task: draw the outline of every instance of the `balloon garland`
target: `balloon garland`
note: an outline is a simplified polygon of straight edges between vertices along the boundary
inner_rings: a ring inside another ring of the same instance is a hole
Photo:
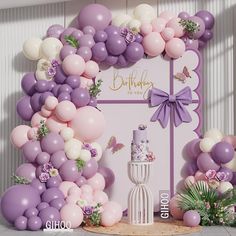
[[[72,229],[78,227],[82,224],[111,226],[120,221],[122,214],[121,206],[115,202],[109,201],[108,197],[104,190],[114,182],[115,178],[113,171],[106,167],[101,167],[98,162],[102,156],[102,148],[96,141],[102,134],[105,128],[105,119],[101,111],[96,109],[97,103],[96,97],[101,93],[100,86],[102,81],[94,81],[101,65],[124,67],[134,64],[146,55],[152,57],[166,54],[171,58],[177,58],[182,56],[186,48],[202,48],[206,42],[212,38],[213,17],[208,11],[200,11],[193,18],[183,11],[177,16],[169,12],[162,12],[158,18],[153,8],[146,4],[138,5],[134,10],[134,16],[118,15],[112,19],[112,14],[105,6],[98,4],[91,4],[82,8],[77,18],[78,27],[71,27],[65,28],[60,25],[53,25],[49,27],[43,40],[39,38],[31,38],[25,41],[23,47],[23,53],[30,60],[37,61],[36,71],[25,74],[21,81],[21,87],[25,94],[17,103],[16,108],[17,113],[22,120],[30,122],[30,125],[20,125],[14,128],[11,134],[11,141],[14,146],[22,151],[23,158],[26,162],[18,167],[13,178],[17,184],[9,188],[3,195],[1,201],[2,216],[19,230],[38,230],[45,227],[47,222],[62,221],[70,221]]]

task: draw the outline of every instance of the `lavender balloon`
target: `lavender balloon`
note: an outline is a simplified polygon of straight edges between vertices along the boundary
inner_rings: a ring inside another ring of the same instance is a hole
[[[180,12],[178,15],[178,17],[184,20],[187,20],[190,16],[188,13],[183,11],[184,12]]]
[[[198,39],[194,39],[187,37],[183,37],[182,39],[185,43],[186,49],[193,49],[197,50],[199,46],[199,41]]]
[[[56,176],[50,177],[47,181],[46,186],[47,184],[47,188],[59,187],[59,186],[62,181],[61,177],[58,175]]]
[[[32,109],[35,111],[33,112],[37,112],[40,111],[43,104],[42,105],[41,93],[36,93],[31,97],[30,101],[30,105],[31,103]]]
[[[37,216],[39,212],[37,208],[35,207],[31,208],[29,208],[25,211],[24,216],[27,216],[25,217],[29,218],[33,216]]]
[[[16,109],[17,113],[21,119],[25,120],[26,121],[30,121],[34,113],[34,111],[31,105],[30,101],[30,97],[29,96],[25,96],[23,97],[17,102]]]
[[[128,63],[126,59],[123,55],[120,55],[118,58],[117,65],[120,67],[125,67],[129,64]]]
[[[27,225],[29,230],[34,231],[35,231],[39,230],[42,226],[42,219],[41,221],[40,217],[36,216],[33,216],[29,218],[28,221]]]
[[[106,32],[107,36],[107,37],[114,36],[114,35],[117,36],[118,34],[118,37],[121,33],[121,29],[119,27],[111,25],[109,25],[104,31]]]
[[[89,61],[92,57],[92,52],[90,48],[85,46],[82,47],[81,47],[77,50],[77,54],[81,56],[85,61],[85,62]]]
[[[50,155],[49,154],[45,152],[42,152],[38,154],[36,158],[36,161],[38,165],[42,165],[49,162],[50,158]]]
[[[97,99],[93,97],[91,97],[88,105],[90,106],[97,107]]]
[[[92,48],[92,54],[93,60],[99,63],[105,60],[108,55],[107,49],[106,48],[105,43],[101,42],[99,42],[95,44]]]
[[[69,75],[65,82],[67,84],[73,89],[80,87],[80,82],[81,84],[80,77],[81,76],[75,75],[71,75],[70,77]]]
[[[31,96],[35,93],[35,89],[34,87],[37,81],[35,77],[35,75],[32,71],[31,73],[28,73],[24,75],[21,81],[21,87],[24,92],[28,95]]]
[[[58,91],[61,85],[57,84],[56,84],[54,88],[53,87],[52,92],[56,98],[58,95]]]
[[[79,39],[85,34],[80,30],[77,29],[75,30],[71,33],[72,38],[73,36],[77,41],[81,40]]]
[[[72,45],[64,45],[60,52],[60,56],[61,60],[63,60],[69,55],[75,54],[77,50],[76,48],[71,46]]]
[[[116,64],[118,60],[118,57],[116,56],[108,55],[104,61],[103,62],[105,65],[112,66]]]
[[[143,37],[141,34],[137,34],[135,38],[135,42],[140,43],[142,43]]]
[[[183,217],[184,223],[186,226],[191,227],[195,227],[199,225],[201,220],[201,218],[199,214],[196,210],[190,210],[186,211]]]
[[[66,44],[68,44],[66,41],[65,37],[66,39],[66,36],[72,35],[71,34],[78,29],[74,28],[75,27],[69,27],[67,28],[63,31],[63,32],[60,37],[61,42],[65,45]]]
[[[38,191],[40,195],[46,190],[46,188],[45,183],[40,182],[38,178],[37,180],[36,178],[32,180],[30,184],[30,185]]]
[[[49,90],[49,85],[47,80],[38,80],[35,85],[35,90],[40,93],[41,93],[45,92]]]
[[[50,188],[45,191],[42,195],[42,201],[46,202],[48,203],[54,199],[59,198],[64,199],[64,195],[63,194],[59,189],[60,188],[52,187],[54,188]]]
[[[73,90],[71,94],[71,100],[75,105],[78,109],[78,107],[82,107],[88,105],[88,104],[90,100],[90,95],[88,89],[84,88],[77,88]]]
[[[225,167],[221,167],[219,170],[219,172],[223,172],[225,174],[226,178],[224,181],[231,181],[233,177],[233,173],[231,169]]]
[[[220,167],[221,166],[217,165],[208,153],[202,153],[198,156],[197,161],[197,165],[200,171],[205,172],[207,172],[209,170],[214,170],[218,171]]]
[[[36,167],[30,163],[23,163],[25,164],[21,164],[16,170],[16,175],[22,177],[23,177],[28,180],[31,181],[35,178],[36,178],[36,173],[35,175],[36,169]]]
[[[67,92],[63,92],[59,94],[58,99],[59,102],[64,101],[66,100],[71,101],[71,97],[69,93]]]
[[[70,93],[69,94],[72,92],[72,88],[67,84],[63,84],[63,86],[62,84],[58,90],[58,92],[59,96],[62,92]]]
[[[121,55],[126,49],[126,44],[125,40],[122,36],[118,35],[110,35],[112,36],[108,36],[108,38],[106,42],[106,48],[109,53],[116,56],[117,55]]]
[[[31,162],[35,162],[35,160],[38,154],[42,152],[41,148],[40,143],[39,141],[31,140],[29,141],[25,144],[24,145],[22,148],[23,153],[24,157],[28,160],[27,161]]]
[[[49,87],[49,91],[52,91],[53,89],[56,85],[56,84],[53,80],[49,80],[51,81],[48,81]]]
[[[86,35],[84,35],[80,38],[79,43],[80,47],[87,47],[92,48],[95,44],[94,40],[92,35],[88,34]]]
[[[106,167],[99,167],[98,172],[99,173],[104,177],[105,181],[105,188],[109,187],[113,184],[115,180],[115,176],[113,171],[110,168]]]
[[[214,25],[215,20],[213,15],[208,11],[204,10],[202,10],[198,12],[194,15],[199,17],[204,21],[205,25],[205,28],[208,29],[212,29]]]
[[[233,183],[231,184],[235,186],[236,184],[236,172],[233,172],[232,174],[232,178],[230,182]]]
[[[205,42],[206,42],[212,39],[213,37],[213,32],[210,30],[206,29],[204,33],[201,37],[200,39]]]
[[[14,226],[17,228],[15,229],[21,230],[25,230],[27,227],[27,223],[28,219],[24,216],[21,216],[17,217],[17,218],[14,223]]]
[[[198,169],[198,167],[196,161],[192,161],[187,163],[186,164],[184,167],[184,171],[187,177],[188,176],[194,176]]]
[[[95,29],[91,26],[87,25],[89,26],[85,26],[83,29],[83,33],[86,34],[91,34],[93,37],[95,33]]]
[[[205,30],[205,26],[204,22],[200,17],[196,16],[191,16],[193,17],[189,17],[188,20],[190,20],[197,24],[197,29],[193,34],[189,35],[191,38],[195,39],[199,39],[203,34]]]
[[[45,202],[42,202],[38,204],[37,209],[40,211],[50,206],[49,205],[49,204]]]
[[[59,38],[57,39],[59,39],[61,34],[62,34],[65,29],[62,25],[57,24],[53,24],[55,25],[51,25],[48,29],[46,34],[48,38],[49,37]]]
[[[59,170],[59,172],[61,176],[61,178],[65,181],[69,181],[73,182],[76,181],[81,174],[82,173],[78,172],[78,167],[77,169],[76,162],[73,160],[69,160],[62,164],[62,165]]]
[[[60,219],[60,213],[57,208],[52,207],[49,207],[42,209],[39,214],[39,216],[42,221],[42,224],[45,228],[46,223],[49,222],[56,222],[60,221],[61,217]]]
[[[57,65],[56,71],[56,75],[54,77],[55,82],[59,84],[63,84],[67,77],[64,72],[61,66],[62,65],[58,66]]]
[[[196,139],[195,139],[188,143],[187,144],[185,147],[186,154],[189,159],[194,160],[200,155],[201,151],[200,147],[199,145],[201,140],[198,138]]]
[[[96,43],[99,42],[105,42],[106,41],[108,36],[106,32],[104,31],[97,31],[94,36],[94,39]]]
[[[75,183],[80,187],[84,185],[85,184],[87,184],[87,181],[85,177],[81,176],[80,176],[76,181]]]
[[[55,208],[59,210],[66,204],[65,200],[60,198],[56,198],[58,199],[54,199],[50,202],[50,206]]]
[[[86,178],[88,179],[89,178],[93,177],[96,173],[98,169],[98,164],[96,160],[94,159],[90,159],[90,160],[86,162],[84,167],[83,170],[82,175]]]
[[[127,47],[127,48],[124,55],[128,62],[129,61],[131,63],[135,63],[141,59],[142,57],[143,59],[144,54],[144,50],[142,45],[136,42],[131,42]]]
[[[45,104],[46,99],[50,96],[54,96],[52,92],[43,92],[45,93],[41,94],[40,99],[39,103],[40,101],[40,104]]]

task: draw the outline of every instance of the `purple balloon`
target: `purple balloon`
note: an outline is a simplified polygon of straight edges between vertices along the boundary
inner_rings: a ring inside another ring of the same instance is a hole
[[[131,42],[127,47],[127,48],[124,55],[128,62],[129,61],[131,63],[135,63],[141,59],[142,57],[143,59],[144,54],[144,50],[142,45],[136,42]]]
[[[40,180],[35,178],[35,179],[32,180],[30,184],[30,185],[38,191],[40,195],[46,190],[46,188],[45,183],[40,182]]]
[[[47,30],[47,34],[46,32],[47,37],[53,37],[59,39],[61,34],[63,33],[65,29],[62,25],[57,24],[53,24],[55,25],[51,25]]]
[[[94,36],[95,32],[95,29],[91,26],[85,26],[83,29],[83,33],[85,34],[89,34],[93,36]]]
[[[118,60],[118,57],[116,56],[108,55],[104,61],[103,62],[105,65],[112,66],[116,64]]]
[[[17,102],[16,109],[17,113],[21,119],[25,120],[26,121],[30,121],[34,113],[34,111],[31,105],[30,100],[31,100],[29,96],[25,96],[23,97]]]
[[[52,91],[53,89],[56,85],[56,84],[53,80],[49,80],[51,81],[48,81],[49,91]]]
[[[21,81],[21,87],[24,92],[28,95],[31,96],[35,93],[35,89],[34,87],[37,81],[35,77],[35,75],[32,71],[31,73],[28,73],[24,75]]]
[[[226,176],[226,177],[225,181],[229,181],[230,182],[231,181],[233,177],[233,173],[232,170],[226,167],[221,167],[219,170],[219,172],[223,172]]]
[[[16,170],[16,175],[22,177],[23,177],[28,180],[31,181],[35,178],[36,178],[36,167],[30,163],[24,163],[20,165]]]
[[[124,37],[123,37],[119,35],[110,35],[112,36],[108,36],[108,38],[106,42],[106,47],[108,52],[111,54],[117,56],[115,55],[120,55],[126,50],[126,46],[127,46],[125,41]]]
[[[96,31],[105,29],[110,23],[112,18],[112,15],[109,9],[104,6],[100,4],[90,4],[85,6],[81,9],[77,19],[78,23],[80,29],[82,29],[86,26],[92,26]]]
[[[92,48],[92,56],[93,60],[99,63],[105,60],[108,55],[108,53],[106,49],[105,43],[103,42],[99,42],[95,44]]]
[[[107,36],[107,37],[114,36],[119,36],[121,33],[121,29],[118,27],[113,25],[109,25],[104,31],[106,32]]]
[[[201,49],[205,48],[206,44],[205,42],[199,39],[198,40],[199,46],[199,50],[203,50]]]
[[[28,229],[32,231],[36,231],[40,229],[42,226],[42,219],[41,221],[40,217],[36,216],[33,216],[29,218],[27,223]]]
[[[68,100],[66,101],[71,101],[71,97],[69,93],[67,92],[63,92],[59,94],[58,99],[59,103],[62,101]]]
[[[89,61],[92,57],[92,52],[90,48],[85,46],[82,47],[81,47],[77,50],[77,54],[81,56],[85,61],[85,62]]]
[[[72,88],[67,84],[63,84],[63,86],[62,84],[58,90],[58,95],[64,92],[69,93],[69,95],[72,91]]]
[[[213,32],[210,30],[206,29],[204,33],[201,37],[200,39],[205,42],[206,42],[212,39],[213,37]]]
[[[63,60],[69,55],[75,54],[77,50],[76,48],[71,46],[72,45],[64,45],[60,52],[60,56],[61,60]]]
[[[41,143],[42,150],[50,154],[52,154],[61,150],[64,150],[64,141],[62,137],[57,133],[51,132],[42,138]]]
[[[140,43],[142,42],[143,38],[144,37],[140,34],[137,34],[135,38],[135,42]]]
[[[60,198],[56,198],[58,199],[54,199],[50,202],[50,206],[55,208],[59,210],[66,204],[65,200]]]
[[[99,167],[98,172],[99,173],[104,177],[105,181],[105,188],[109,187],[110,186],[114,183],[115,179],[115,177],[114,173],[110,168],[106,167]]]
[[[208,29],[212,29],[214,25],[215,20],[213,15],[208,11],[204,10],[202,10],[198,12],[194,15],[199,17],[204,21],[205,25],[205,28]]]
[[[197,159],[197,158],[200,154],[202,152],[199,145],[201,140],[199,139],[195,139],[185,145],[186,154],[188,158],[193,160]]]
[[[38,154],[36,158],[36,162],[38,165],[42,165],[49,162],[50,158],[50,155],[49,154],[45,152],[42,152]]]
[[[212,157],[216,163],[221,164],[225,164],[229,162],[233,159],[234,155],[234,149],[232,145],[224,141],[223,141],[214,145],[212,149]]]
[[[27,227],[27,223],[28,219],[24,216],[21,216],[17,217],[17,218],[14,223],[14,226],[17,228],[15,229],[21,230],[25,230]]]
[[[94,40],[92,35],[88,34],[85,35],[84,35],[80,38],[79,42],[79,46],[82,47],[87,47],[92,48],[95,44]]]
[[[80,187],[87,183],[87,181],[85,177],[81,176],[76,180],[76,182],[75,183]]]
[[[49,205],[47,202],[42,202],[38,204],[37,209],[40,211],[50,206]]]
[[[194,176],[198,169],[198,167],[196,161],[193,161],[186,163],[184,167],[184,174],[186,174],[186,176]]]
[[[82,31],[77,29],[71,33],[71,36],[75,38],[77,41],[81,39],[80,38],[84,35]]]
[[[26,210],[32,207],[36,207],[40,202],[40,196],[37,190],[32,187],[29,185],[22,185],[18,184],[20,185],[15,185],[6,190],[6,192],[2,195],[1,202],[1,211],[2,215],[8,222],[13,223],[20,216],[22,216],[25,211]]]
[[[197,28],[198,27],[196,31],[197,32],[195,32],[190,35],[189,34],[190,38],[196,39],[200,38],[203,34],[205,30],[205,26],[204,22],[200,17],[196,16],[192,16],[187,19],[190,20],[197,24]]]
[[[42,195],[42,201],[46,202],[48,203],[54,199],[59,198],[64,199],[64,195],[63,194],[59,188],[53,187],[54,188],[50,188],[45,191],[44,192]]]
[[[60,216],[60,212],[56,208],[52,207],[49,207],[42,209],[39,214],[40,219],[41,218],[43,226],[45,226],[47,222],[57,222],[61,220]]]
[[[22,148],[23,154],[27,161],[31,162],[35,162],[35,160],[38,154],[42,152],[40,144],[40,142],[35,140],[29,140],[28,142],[24,144]]]
[[[108,36],[107,37],[107,33],[104,31],[97,31],[94,36],[94,39],[96,43],[99,42],[105,42],[106,41]]]
[[[184,223],[186,226],[190,227],[194,227],[198,226],[201,220],[201,218],[199,214],[196,210],[189,210],[185,212],[183,217]]]
[[[59,186],[62,181],[61,177],[58,175],[54,177],[50,177],[47,181],[46,186],[47,184],[47,188],[59,187]]]
[[[80,76],[76,75],[71,75],[70,77],[69,75],[65,82],[67,84],[73,89],[80,87],[80,82],[81,84],[80,80]]]
[[[63,70],[61,65],[59,66],[57,66],[56,69],[56,73],[54,77],[54,81],[59,84],[63,84],[67,77]]]
[[[49,85],[47,80],[38,80],[35,85],[35,90],[40,93],[41,93],[45,92],[49,90]]]
[[[88,105],[93,107],[97,107],[97,99],[93,97],[91,97]]]
[[[199,40],[197,39],[193,39],[186,36],[185,36],[183,37],[182,38],[183,42],[184,41],[186,48],[187,49],[193,49],[197,50],[199,47]]]
[[[45,93],[41,94],[40,99],[40,104],[45,104],[46,99],[50,96],[54,96],[52,92],[43,92]]]
[[[76,161],[72,160],[69,160],[62,164],[62,165],[59,170],[59,172],[63,181],[69,181],[73,182],[76,181],[81,174],[79,171],[78,173],[78,169],[76,165]]]
[[[214,162],[214,161],[208,153],[202,153],[198,156],[197,161],[197,165],[200,171],[205,172],[207,172],[209,170],[214,170],[218,171],[220,167],[217,163]]]
[[[118,58],[117,65],[120,67],[125,67],[129,64],[128,63],[126,59],[123,55],[120,55]]]
[[[32,217],[33,216],[37,216],[39,212],[37,208],[35,207],[31,208],[29,208],[25,211],[24,216],[28,218]]]
[[[53,87],[52,92],[56,98],[58,95],[58,91],[61,85],[57,84],[56,84],[54,88]]]
[[[94,159],[90,159],[90,160],[86,162],[84,167],[83,168],[82,175],[86,178],[88,179],[89,178],[93,177],[96,173],[98,169],[98,164],[96,160]]]
[[[190,16],[188,13],[183,11],[184,12],[180,12],[178,15],[178,17],[184,20],[187,20]]]
[[[40,111],[43,104],[42,105],[41,99],[41,95],[43,94],[39,93],[36,93],[31,97],[30,102],[31,105],[33,110],[36,112]]]
[[[231,184],[235,186],[236,184],[236,172],[233,172],[232,174],[232,178],[230,182],[233,183]]]
[[[75,105],[78,109],[78,107],[82,107],[88,105],[88,104],[90,100],[90,96],[89,92],[87,88],[77,88],[73,90],[71,94],[71,100]]]
[[[60,168],[62,164],[68,160],[66,156],[64,151],[62,150],[57,152],[56,152],[51,156],[50,161],[55,168],[58,169]]]
[[[63,32],[60,37],[61,42],[65,45],[66,44],[68,44],[65,39],[65,36],[69,36],[70,35],[75,31],[77,30],[77,29],[73,27],[70,27],[66,28]]]

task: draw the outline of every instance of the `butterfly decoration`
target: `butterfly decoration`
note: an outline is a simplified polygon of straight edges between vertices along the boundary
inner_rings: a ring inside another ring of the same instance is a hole
[[[116,137],[114,136],[112,136],[109,141],[107,145],[106,149],[111,149],[112,154],[116,153],[117,152],[123,148],[124,148],[125,145],[121,143],[117,143]]]
[[[225,173],[223,172],[217,172],[214,170],[208,170],[205,174],[206,179],[210,181],[211,180],[216,180],[220,182],[222,181],[226,181],[227,177]]]
[[[185,66],[184,66],[183,70],[180,74],[180,72],[175,75],[174,78],[182,82],[183,83],[185,83],[187,78],[191,78],[191,76],[189,72],[187,67]]]

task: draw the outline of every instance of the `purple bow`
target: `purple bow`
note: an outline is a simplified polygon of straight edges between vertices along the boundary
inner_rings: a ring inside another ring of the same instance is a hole
[[[192,119],[189,113],[185,107],[185,105],[188,105],[192,103],[192,96],[190,87],[187,86],[176,94],[174,95],[170,95],[163,91],[159,89],[155,88],[151,89],[150,98],[150,106],[152,107],[159,106],[155,113],[153,115],[151,119],[152,122],[159,121],[163,128],[167,127],[168,121],[170,116],[171,108],[173,109],[174,121],[175,127],[179,126],[182,122],[188,123],[192,121]]]

